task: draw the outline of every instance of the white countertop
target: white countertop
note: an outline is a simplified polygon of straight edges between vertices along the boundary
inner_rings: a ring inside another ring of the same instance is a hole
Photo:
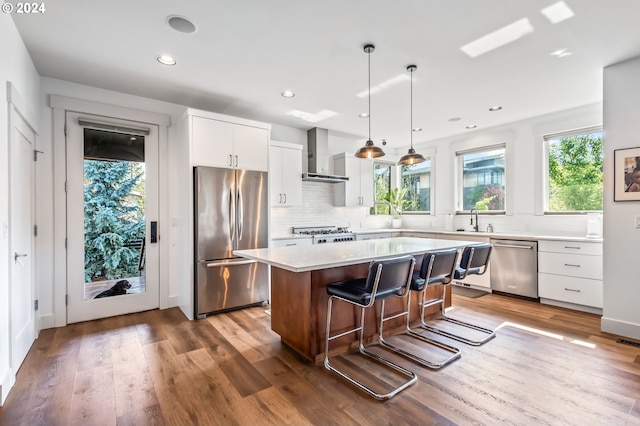
[[[302,272],[358,264],[380,259],[405,255],[421,255],[428,251],[449,248],[459,248],[476,242],[471,241],[400,237],[386,239],[344,242],[337,244],[323,244],[304,246],[269,248],[242,250],[234,250],[234,254],[294,272]]]
[[[352,229],[351,232],[358,234],[395,233],[405,232],[426,233],[445,235],[457,235],[483,237],[498,239],[533,240],[551,240],[593,242],[603,242],[603,237],[595,238],[583,236],[559,235],[545,235],[529,232],[518,231],[506,232],[497,232],[489,233],[485,232],[461,231],[449,231],[438,229],[420,229],[398,228],[385,228],[383,229]],[[280,234],[276,235],[272,235],[271,239],[274,240],[300,238],[311,238],[310,236],[297,234]]]

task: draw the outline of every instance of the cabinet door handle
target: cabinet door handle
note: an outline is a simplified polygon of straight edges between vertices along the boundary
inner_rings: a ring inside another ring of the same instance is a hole
[[[574,264],[570,264],[566,263],[563,265],[570,267],[576,267],[578,268],[582,265]]]
[[[279,196],[279,204],[282,204],[282,193],[280,193]]]
[[[238,167],[238,155],[235,155],[235,167]]]
[[[287,202],[287,197],[286,193],[282,194],[284,195],[284,204],[288,203]]]
[[[574,292],[578,292],[578,293],[582,291],[578,289],[563,288],[565,289],[563,290]]]
[[[233,155],[229,154],[229,167],[232,167],[232,156]]]

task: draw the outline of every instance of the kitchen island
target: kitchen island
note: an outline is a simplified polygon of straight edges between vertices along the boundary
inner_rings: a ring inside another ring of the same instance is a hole
[[[399,237],[379,240],[354,241],[306,246],[268,248],[233,251],[236,255],[271,265],[271,329],[281,336],[282,342],[293,349],[307,360],[318,363],[323,358],[327,301],[326,286],[332,283],[366,277],[370,261],[406,255],[416,256],[416,267],[419,268],[424,253],[435,250],[463,247],[474,242],[468,241]],[[359,309],[353,305],[339,302],[334,304],[334,317],[331,330],[345,330],[354,326],[359,317]],[[357,343],[357,334],[350,334],[332,342],[331,352],[345,351]],[[380,311],[371,309],[367,311],[365,336],[369,337],[375,334]],[[390,298],[387,302],[387,313],[399,312],[404,309],[405,299]],[[398,318],[385,325],[390,330],[401,329],[404,319]],[[418,318],[417,296],[412,301],[412,320]],[[440,285],[427,290],[435,296],[441,293]],[[451,300],[449,286],[447,300]],[[438,311],[434,305],[432,312]]]

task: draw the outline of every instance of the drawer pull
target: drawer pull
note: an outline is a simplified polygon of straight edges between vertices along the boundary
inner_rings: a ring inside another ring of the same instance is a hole
[[[297,245],[297,243],[287,243],[286,246],[293,246]]]
[[[563,248],[568,249],[575,249],[579,250],[582,248],[578,246],[566,246]]]
[[[576,267],[578,268],[582,265],[572,264],[565,263],[564,265],[570,267]]]
[[[578,289],[563,288],[565,289],[563,290],[574,292],[578,292],[578,293],[582,291]]]

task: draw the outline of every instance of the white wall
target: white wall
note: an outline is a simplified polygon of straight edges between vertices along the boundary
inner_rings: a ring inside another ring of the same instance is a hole
[[[8,147],[8,119],[6,82],[11,81],[20,95],[27,108],[32,111],[36,118],[39,77],[25,47],[9,14],[0,14],[0,40],[2,40],[2,60],[0,64],[0,405],[3,402],[13,382],[15,372],[10,370],[10,361],[9,342],[10,338],[9,323],[9,251],[8,228],[9,224]],[[36,121],[34,125],[38,131],[40,126]]]
[[[614,150],[619,149],[640,147],[640,141],[637,125],[640,112],[640,57],[604,68],[604,129],[605,179],[604,228],[606,237],[604,243],[604,300],[602,324],[602,330],[640,340],[640,281],[638,271],[638,244],[640,240],[640,229],[634,228],[634,217],[640,214],[640,201],[613,202],[614,172]]]
[[[461,135],[429,142],[413,143],[416,150],[422,153],[432,153],[433,180],[432,186],[435,193],[434,215],[403,215],[403,227],[417,229],[445,229],[445,215],[455,212],[454,185],[455,151],[502,143],[506,143],[506,156],[507,214],[480,217],[480,226],[483,230],[491,222],[496,232],[530,232],[545,235],[555,235],[586,236],[586,215],[554,216],[543,215],[542,202],[542,164],[544,135],[602,124],[602,105],[599,103],[578,108],[553,113],[487,129],[477,129]],[[335,184],[303,182],[303,205],[298,207],[272,208],[272,225],[274,235],[290,232],[291,226],[324,225],[349,226],[353,228],[377,228],[390,227],[390,216],[370,216],[368,208],[354,208],[332,207],[332,194]],[[303,169],[306,168],[306,131],[295,132],[273,125],[272,139],[304,145],[303,160]],[[336,136],[330,129],[329,134],[329,150],[332,155],[342,152],[354,152],[365,141]],[[469,217],[460,215],[454,218],[454,227],[470,229]],[[386,149],[387,155],[381,159],[394,161],[406,152],[406,148],[395,151]]]

